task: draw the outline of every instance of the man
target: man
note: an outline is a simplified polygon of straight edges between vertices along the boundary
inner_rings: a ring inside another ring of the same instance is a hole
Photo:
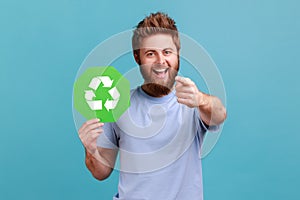
[[[161,12],[150,15],[140,22],[134,32],[132,39],[133,52],[135,60],[139,65],[144,81],[143,85],[131,91],[131,106],[116,123],[101,123],[99,119],[92,119],[83,124],[78,132],[86,150],[86,165],[96,179],[103,180],[109,177],[114,167],[118,150],[120,153],[120,175],[118,193],[113,199],[124,199],[133,200],[137,199],[160,200],[199,200],[203,199],[200,149],[204,134],[208,130],[215,130],[226,119],[226,110],[218,98],[201,92],[193,81],[188,78],[176,76],[179,69],[179,61],[180,43],[177,28],[173,19]]]

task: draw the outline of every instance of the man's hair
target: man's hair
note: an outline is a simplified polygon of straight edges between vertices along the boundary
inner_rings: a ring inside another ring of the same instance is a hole
[[[177,53],[179,52],[180,48],[180,43],[178,31],[176,26],[175,21],[166,14],[161,12],[156,12],[158,13],[152,13],[141,21],[139,22],[134,31],[132,38],[132,44],[133,52],[139,59],[139,51],[140,45],[143,39],[152,35],[159,34],[157,33],[162,33],[171,35],[174,43],[177,49]]]

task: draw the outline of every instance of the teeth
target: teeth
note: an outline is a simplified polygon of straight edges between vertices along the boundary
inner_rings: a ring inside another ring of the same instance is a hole
[[[166,72],[168,70],[166,69],[154,69],[154,71],[159,73]]]

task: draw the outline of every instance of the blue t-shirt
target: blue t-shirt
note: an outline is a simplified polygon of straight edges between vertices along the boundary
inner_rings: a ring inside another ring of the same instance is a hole
[[[205,133],[208,130],[201,120],[199,112],[197,108],[189,108],[188,106],[178,103],[174,90],[166,96],[158,98],[152,97],[148,95],[139,87],[131,91],[131,104],[129,108],[120,118],[117,122],[104,124],[104,133],[100,135],[97,141],[97,145],[104,148],[118,148],[119,152],[120,166],[120,173],[118,189],[118,194],[112,199],[132,200],[203,200],[201,159],[200,154],[202,140]]]

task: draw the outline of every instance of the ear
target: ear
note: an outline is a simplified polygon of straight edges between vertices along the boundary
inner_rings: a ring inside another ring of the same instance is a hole
[[[134,52],[134,58],[136,62],[136,63],[140,65],[140,60],[138,55],[136,55],[138,54]]]

